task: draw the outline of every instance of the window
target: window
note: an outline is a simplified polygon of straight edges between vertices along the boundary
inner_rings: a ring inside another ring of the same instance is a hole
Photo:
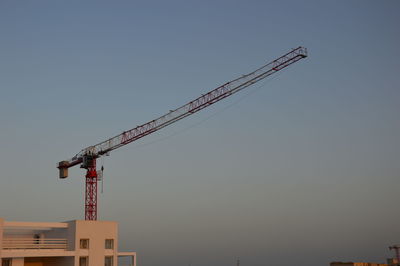
[[[11,263],[11,259],[2,259],[2,266],[11,266],[12,264]]]
[[[90,265],[88,263],[88,257],[80,257],[79,260],[79,266],[86,266]]]
[[[105,266],[113,266],[113,256],[106,256],[105,259]]]
[[[89,249],[89,239],[80,239],[80,249]]]
[[[105,242],[105,249],[114,249],[114,240],[112,239],[106,239]]]

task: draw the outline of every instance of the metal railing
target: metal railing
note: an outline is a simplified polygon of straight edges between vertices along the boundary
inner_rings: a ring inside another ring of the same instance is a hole
[[[34,238],[4,238],[2,242],[2,248],[5,249],[59,249],[66,250],[67,248],[67,239],[54,239],[42,238],[38,239]]]

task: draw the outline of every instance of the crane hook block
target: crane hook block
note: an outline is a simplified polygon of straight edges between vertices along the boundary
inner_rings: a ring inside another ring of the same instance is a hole
[[[68,168],[69,162],[67,161],[61,161],[61,163],[60,161],[58,165],[59,171],[59,178],[62,179],[67,178],[68,176]]]

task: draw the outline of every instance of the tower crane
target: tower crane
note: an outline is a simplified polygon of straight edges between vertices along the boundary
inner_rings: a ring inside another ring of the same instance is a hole
[[[98,173],[96,167],[96,160],[101,157],[108,154],[112,151],[126,145],[176,122],[197,112],[231,95],[236,93],[302,59],[307,57],[307,49],[301,46],[296,48],[267,64],[247,74],[230,81],[187,103],[155,119],[131,129],[97,144],[83,149],[70,159],[59,162],[57,166],[59,170],[59,178],[63,179],[68,177],[68,169],[79,164],[81,168],[86,169],[86,174],[85,178],[86,182],[85,205],[85,220],[97,220],[97,195]]]

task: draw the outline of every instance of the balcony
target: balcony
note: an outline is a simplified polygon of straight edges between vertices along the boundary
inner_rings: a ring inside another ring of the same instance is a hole
[[[12,250],[19,249],[17,250],[25,249],[23,250],[30,249],[48,249],[67,250],[67,239],[44,238],[39,239],[33,238],[3,238],[2,245],[3,250]]]

